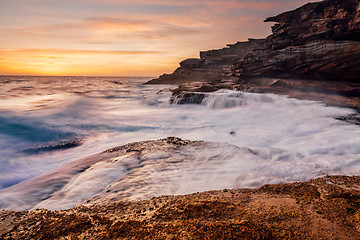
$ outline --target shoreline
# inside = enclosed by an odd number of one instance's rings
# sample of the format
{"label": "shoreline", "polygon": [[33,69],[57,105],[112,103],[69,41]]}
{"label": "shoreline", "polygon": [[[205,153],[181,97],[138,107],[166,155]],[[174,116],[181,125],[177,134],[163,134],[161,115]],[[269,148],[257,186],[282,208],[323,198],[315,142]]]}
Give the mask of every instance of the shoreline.
{"label": "shoreline", "polygon": [[105,205],[79,206],[71,209],[59,211],[51,211],[43,209],[22,212],[8,211],[0,211],[0,237],[4,239],[25,238],[29,239],[70,238],[78,239],[83,238],[111,239],[116,238],[128,239],[135,238],[154,239],[183,238],[200,239],[204,238],[231,239],[237,238],[254,239],[359,239],[360,215],[359,211],[360,203],[360,176],[326,176],[312,181],[265,185],[256,189],[227,189],[176,196],[163,196],[141,201],[131,202],[114,202]]}
{"label": "shoreline", "polygon": [[[215,91],[222,88],[239,90],[257,93],[275,93],[303,99],[322,101],[327,104],[353,108],[360,112],[360,37],[359,16],[360,3],[356,0],[327,0],[306,4],[294,10],[285,12],[273,17],[266,18],[264,22],[274,22],[272,29],[272,34],[263,39],[250,39],[245,42],[238,42],[234,44],[229,44],[224,48],[199,52],[199,58],[186,59],[179,63],[179,67],[172,74],[164,74],[155,79],[150,80],[147,84],[180,84],[173,92],[174,97],[185,93]],[[197,86],[192,85],[195,81]]]}
{"label": "shoreline", "polygon": [[[68,163],[41,175],[0,190],[2,208],[19,210],[0,210],[0,239],[117,239],[201,239],[205,238],[218,239],[360,239],[360,192],[359,159],[357,126],[347,126],[343,139],[339,138],[340,120],[355,125],[360,125],[360,40],[359,15],[360,4],[358,0],[326,0],[321,2],[307,4],[299,8],[265,19],[276,23],[272,28],[272,34],[265,39],[250,39],[246,42],[239,42],[220,49],[201,52],[199,58],[185,59],[172,74],[165,74],[156,79],[150,80],[146,84],[177,84],[170,100],[180,104],[201,103],[207,93],[228,89],[253,93],[272,93],[299,99],[317,101],[326,105],[350,108],[355,110],[353,115],[339,116],[329,121],[324,135],[319,134],[319,122],[309,122],[307,126],[300,125],[301,119],[296,115],[292,125],[283,127],[284,123],[273,119],[280,128],[259,130],[239,121],[239,126],[245,126],[245,132],[225,129],[222,133],[228,137],[243,136],[249,146],[236,146],[229,143],[184,140],[176,137],[130,143],[103,151]],[[269,108],[265,119],[260,118],[257,111],[250,120],[268,126],[268,116],[274,113],[274,108]],[[265,134],[269,139],[260,146],[249,144],[254,136],[264,139]],[[285,109],[283,105],[275,105],[277,109],[286,110],[294,115],[295,99]],[[40,148],[39,151],[71,146],[66,144]],[[280,135],[285,135],[288,131],[296,133],[288,139],[276,138]],[[316,112],[315,106],[311,111],[298,110],[301,115]],[[319,121],[326,121],[330,112],[326,112]],[[289,115],[280,115],[281,119],[288,120]],[[232,126],[236,117],[229,117]],[[224,115],[219,115],[223,125]],[[305,138],[310,131],[312,138]],[[205,128],[201,125],[201,137]],[[242,101],[238,95],[236,101]],[[271,98],[263,102],[272,102]],[[264,112],[260,105],[259,112]],[[273,141],[279,145],[269,144]]]}
{"label": "shoreline", "polygon": [[351,108],[360,113],[360,83],[356,81],[345,81],[345,82],[317,80],[295,79],[271,78],[247,78],[241,80],[222,82],[201,82],[183,83],[174,81],[173,84],[177,84],[178,86],[172,90],[172,98],[182,97],[187,94],[205,94],[209,92],[214,92],[221,89],[227,89],[252,93],[272,93],[287,96],[291,98],[296,98],[300,100],[308,100],[321,102],[329,106],[333,106],[345,108]]}

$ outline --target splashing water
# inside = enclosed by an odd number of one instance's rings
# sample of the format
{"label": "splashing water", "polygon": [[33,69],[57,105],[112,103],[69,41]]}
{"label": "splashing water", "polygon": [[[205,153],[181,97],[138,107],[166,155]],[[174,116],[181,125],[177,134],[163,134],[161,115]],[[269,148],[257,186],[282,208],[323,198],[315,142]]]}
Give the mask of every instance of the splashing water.
{"label": "splashing water", "polygon": [[[235,186],[258,186],[274,179],[278,182],[309,178],[327,174],[358,174],[360,167],[360,126],[337,120],[339,116],[355,114],[354,110],[327,106],[318,102],[299,100],[273,94],[261,94],[238,92],[226,90],[206,94],[200,104],[191,104],[185,105],[169,104],[170,92],[160,90],[172,86],[161,86],[143,85],[145,78],[35,77],[0,77],[1,86],[0,91],[0,188],[6,188],[20,182],[56,168],[67,163],[112,147],[136,141],[176,136],[186,139],[227,143],[250,150],[252,155],[268,160],[270,164],[259,164],[255,157],[241,162],[242,166],[232,158],[225,164],[227,171],[234,165],[239,170],[243,165],[247,172],[240,171],[243,176],[247,175],[247,180]],[[223,170],[220,160],[212,168],[214,173]],[[178,193],[193,192],[194,188],[190,185]],[[270,176],[260,180],[261,172]],[[295,174],[297,166],[301,166],[300,174]],[[206,161],[205,156],[193,161]],[[280,170],[285,166],[278,163],[286,163],[289,167]],[[199,176],[206,180],[206,176],[198,172]],[[114,179],[113,172],[106,168]],[[227,184],[226,179],[220,187]],[[205,187],[196,191],[209,189]],[[292,175],[297,177],[288,178]]]}

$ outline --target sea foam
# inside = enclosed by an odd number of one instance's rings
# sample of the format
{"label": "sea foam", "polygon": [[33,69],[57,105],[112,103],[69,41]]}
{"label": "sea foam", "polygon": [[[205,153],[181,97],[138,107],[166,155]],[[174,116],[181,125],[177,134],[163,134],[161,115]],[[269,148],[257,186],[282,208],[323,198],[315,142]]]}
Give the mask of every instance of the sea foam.
{"label": "sea foam", "polygon": [[[213,142],[211,148],[185,149],[183,153],[171,153],[168,158],[160,153],[143,155],[145,160],[131,171],[121,163],[92,165],[85,171],[72,174],[72,184],[66,181],[60,186],[54,183],[58,192],[56,199],[59,203],[55,208],[63,208],[75,205],[89,198],[97,196],[116,182],[127,181],[129,185],[123,186],[138,186],[138,190],[131,191],[124,189],[115,193],[132,200],[165,194],[183,194],[191,192],[234,187],[255,187],[263,184],[303,180],[328,174],[358,175],[360,168],[360,126],[337,120],[342,117],[357,114],[354,110],[327,106],[319,102],[300,100],[273,94],[260,94],[223,90],[213,93],[207,93],[200,104],[190,104],[186,105],[170,104],[171,93],[167,91],[158,91],[169,86],[156,86],[127,83],[119,84],[108,82],[100,86],[102,92],[96,92],[96,82],[92,82],[92,91],[88,92],[86,87],[79,89],[84,91],[78,94],[72,89],[67,92],[63,89],[51,93],[64,98],[44,108],[37,108],[30,111],[11,111],[3,108],[1,118],[3,122],[22,123],[33,128],[44,141],[34,141],[21,133],[10,135],[4,129],[0,139],[1,146],[0,169],[0,186],[5,189],[0,191],[1,206],[14,209],[18,208],[17,202],[30,198],[26,193],[30,194],[36,199],[42,199],[44,191],[54,197],[54,192],[46,190],[46,184],[39,188],[34,185],[33,191],[18,195],[11,189],[11,185],[33,178],[90,155],[101,152],[106,149],[131,142],[175,136],[191,140],[201,140]],[[40,151],[36,154],[27,155],[25,149],[52,149],[45,147],[75,139],[81,140],[81,144],[71,148],[52,151]],[[48,203],[36,200],[26,206],[30,208],[36,206],[50,206],[50,197]],[[132,173],[140,178],[148,179],[145,186],[134,180]],[[86,192],[86,182],[94,184],[94,191]],[[178,163],[172,155],[188,159]],[[11,206],[3,203],[8,201],[13,202]],[[60,201],[59,196],[69,196]],[[135,166],[138,160],[133,158]]]}

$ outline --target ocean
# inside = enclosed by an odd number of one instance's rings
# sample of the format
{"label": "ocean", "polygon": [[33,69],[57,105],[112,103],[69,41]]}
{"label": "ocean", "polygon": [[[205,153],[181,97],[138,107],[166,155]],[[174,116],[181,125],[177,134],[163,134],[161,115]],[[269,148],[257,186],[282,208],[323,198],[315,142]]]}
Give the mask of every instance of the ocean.
{"label": "ocean", "polygon": [[[172,85],[144,85],[150,78],[138,77],[72,77],[0,76],[0,189],[4,190],[19,183],[60,167],[65,164],[119,145],[137,141],[165,138],[173,135],[184,139],[226,143],[239,148],[247,148],[273,163],[271,169],[258,166],[258,162],[248,157],[237,168],[242,167],[251,180],[233,187],[256,187],[268,183],[300,181],[329,174],[358,175],[360,171],[360,126],[339,120],[342,117],[357,114],[354,110],[337,107],[330,107],[320,102],[301,100],[273,94],[262,94],[222,90],[212,93],[207,93],[201,104],[170,104]],[[181,194],[202,190],[211,190],[206,187],[193,189],[189,188]],[[212,167],[213,171],[221,171],[221,160]],[[227,165],[227,174],[241,174],[238,172],[231,172],[231,166]],[[206,173],[197,172],[200,178],[206,178]],[[272,178],[259,178],[263,173]]]}

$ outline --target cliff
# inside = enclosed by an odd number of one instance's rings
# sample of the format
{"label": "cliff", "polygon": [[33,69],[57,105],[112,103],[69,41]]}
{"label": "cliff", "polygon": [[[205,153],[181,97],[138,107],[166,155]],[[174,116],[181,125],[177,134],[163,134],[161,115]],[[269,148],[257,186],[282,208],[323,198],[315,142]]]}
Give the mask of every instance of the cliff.
{"label": "cliff", "polygon": [[178,88],[173,91],[173,98],[184,98],[180,103],[193,103],[185,99],[189,97],[200,99],[198,92],[214,91],[223,88],[254,92],[283,94],[296,98],[322,101],[327,104],[360,109],[360,0],[326,0],[321,2],[310,3],[291,11],[267,18],[265,22],[277,22],[272,28],[272,34],[265,39],[251,39],[246,42],[239,42],[222,49],[200,52],[200,58],[184,60],[172,74],[166,74],[147,82],[154,84],[160,83],[181,84]]}
{"label": "cliff", "polygon": [[360,22],[359,1],[355,0],[326,0],[326,1],[314,3],[309,3],[295,10],[283,13],[276,16],[267,18],[264,22],[277,22],[272,28],[272,34],[267,37],[267,44],[271,46],[274,49],[280,49],[285,47],[302,45],[314,40],[355,41],[360,41]]}
{"label": "cliff", "polygon": [[215,82],[227,76],[231,76],[231,67],[234,61],[240,57],[242,57],[252,50],[265,47],[265,39],[250,39],[246,42],[238,42],[234,44],[229,44],[225,48],[200,52],[200,58],[191,58],[180,62],[180,66],[171,74],[165,74],[156,79],[147,82],[153,84],[174,83],[199,82]]}
{"label": "cliff", "polygon": [[239,42],[222,49],[200,52],[200,59],[185,59],[172,74],[166,74],[148,82],[151,83],[179,83],[200,81],[205,82],[221,81],[232,78],[239,79],[258,77],[272,77],[306,79],[337,80],[342,81],[358,81],[360,74],[360,0],[326,0],[321,2],[307,4],[297,9],[272,17],[267,18],[264,22],[277,22],[272,28],[272,34],[265,39],[250,39],[246,42]]}
{"label": "cliff", "polygon": [[244,77],[267,77],[298,78],[334,80],[359,80],[360,72],[360,2],[357,0],[329,0],[316,3],[311,3],[292,11],[286,12],[274,17],[267,18],[265,22],[278,22],[272,28],[272,34],[266,38],[266,48],[261,50],[254,50],[242,57],[239,57],[233,66],[232,71],[233,76]]}

